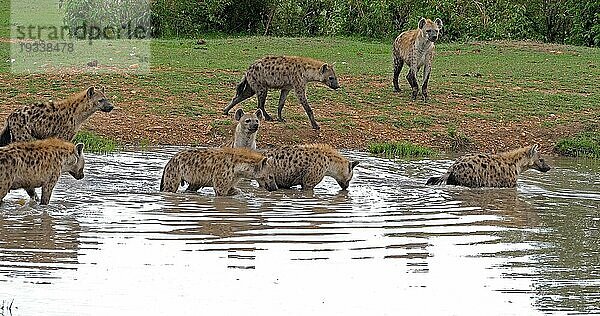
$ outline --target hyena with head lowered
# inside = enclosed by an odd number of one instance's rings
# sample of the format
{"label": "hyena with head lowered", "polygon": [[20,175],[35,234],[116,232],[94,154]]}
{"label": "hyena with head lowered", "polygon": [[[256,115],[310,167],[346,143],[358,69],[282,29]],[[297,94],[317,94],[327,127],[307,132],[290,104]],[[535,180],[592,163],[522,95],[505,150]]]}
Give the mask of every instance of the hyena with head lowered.
{"label": "hyena with head lowered", "polygon": [[434,42],[439,38],[443,23],[438,17],[433,23],[430,19],[421,18],[416,29],[403,32],[394,40],[393,49],[394,77],[393,79],[394,89],[396,92],[400,91],[398,80],[399,75],[405,62],[410,68],[406,77],[412,89],[412,99],[415,100],[418,94],[419,88],[416,76],[420,68],[424,66],[423,77],[422,92],[423,100],[426,101],[428,97],[428,82],[431,70],[434,51]]}
{"label": "hyena with head lowered", "polygon": [[256,140],[257,132],[260,126],[260,120],[262,120],[262,113],[259,109],[254,113],[246,113],[240,108],[235,113],[235,119],[238,123],[236,126],[233,138],[221,147],[244,148],[255,150],[257,149]]}
{"label": "hyena with head lowered", "polygon": [[213,187],[217,196],[234,195],[241,192],[235,187],[242,178],[253,179],[265,184],[265,188],[270,191],[277,190],[272,171],[272,160],[257,152],[244,148],[232,148],[224,147],[222,148],[192,149],[181,151],[171,158],[165,167],[160,186],[160,191],[176,192],[181,184],[188,183],[187,191],[196,191],[203,187]]}
{"label": "hyena with head lowered", "polygon": [[294,90],[307,115],[314,129],[320,129],[314,118],[314,114],[308,102],[306,95],[306,86],[308,82],[320,82],[335,90],[339,88],[338,81],[333,67],[321,61],[305,57],[287,56],[267,56],[253,63],[246,72],[242,80],[237,86],[235,96],[229,104],[223,111],[225,115],[238,103],[256,94],[258,99],[258,108],[262,111],[264,118],[268,121],[272,121],[272,117],[264,109],[268,89],[280,89],[281,91],[278,107],[278,120],[283,122],[282,111],[286,98],[290,91]]}
{"label": "hyena with head lowered", "polygon": [[83,144],[72,145],[72,143],[57,139],[51,139],[14,143],[4,147],[0,148],[0,203],[10,190],[24,188],[33,201],[38,199],[34,188],[42,187],[42,194],[40,204],[48,204],[54,187],[62,172],[68,172],[76,179],[83,179],[84,172]]}
{"label": "hyena with head lowered", "polygon": [[0,146],[4,146],[12,142],[25,141],[38,139],[55,138],[71,141],[84,122],[94,113],[99,110],[105,112],[110,112],[114,107],[106,97],[103,88],[91,87],[87,89],[68,98],[68,99],[55,102],[40,102],[30,105],[25,106],[15,111],[8,116],[4,129],[0,136]]}
{"label": "hyena with head lowered", "polygon": [[474,154],[468,155],[458,158],[452,166],[448,169],[447,173],[439,177],[432,177],[427,181],[426,185],[446,184],[464,186],[473,188],[482,187],[515,187],[517,184],[517,178],[520,173],[529,169],[535,169],[542,172],[546,172],[551,169],[542,157],[538,151],[540,145],[535,145],[530,146],[511,151],[498,154]]}
{"label": "hyena with head lowered", "polygon": [[[342,189],[347,189],[353,176],[353,171],[359,161],[351,161],[340,154],[337,150],[326,144],[305,144],[307,145],[286,146],[270,149],[266,151],[265,155],[273,160],[273,172],[278,188],[289,188],[300,184],[303,190],[311,190],[322,181],[325,176],[329,176],[335,179]],[[263,185],[259,180],[259,185]]]}

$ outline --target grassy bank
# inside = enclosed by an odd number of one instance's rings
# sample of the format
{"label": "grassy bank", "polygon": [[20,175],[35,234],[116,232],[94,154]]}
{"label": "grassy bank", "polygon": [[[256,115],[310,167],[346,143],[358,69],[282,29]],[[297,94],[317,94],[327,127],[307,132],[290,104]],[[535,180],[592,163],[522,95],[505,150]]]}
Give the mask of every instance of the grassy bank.
{"label": "grassy bank", "polygon": [[108,153],[116,151],[120,149],[121,147],[117,142],[113,140],[96,134],[92,132],[86,131],[79,131],[72,143],[84,143],[84,152],[103,153]]}
{"label": "grassy bank", "polygon": [[428,147],[407,142],[393,142],[391,143],[373,143],[368,146],[368,151],[373,154],[378,155],[385,157],[391,158],[395,157],[406,158],[431,157],[437,155],[436,151]]}
{"label": "grassy bank", "polygon": [[[313,131],[302,108],[292,93],[283,110],[287,123],[265,122],[259,133],[258,145],[275,144],[289,144],[319,141],[331,143],[337,147],[367,150],[369,144],[406,141],[444,151],[465,150],[499,151],[535,142],[541,143],[544,151],[552,151],[559,139],[572,137],[598,123],[600,111],[600,96],[597,80],[600,76],[600,49],[528,42],[496,42],[442,43],[438,44],[429,86],[430,99],[428,103],[410,101],[409,86],[404,78],[407,68],[402,71],[400,93],[392,93],[390,43],[337,37],[301,38],[239,37],[233,38],[209,38],[201,45],[195,40],[156,40],[152,42],[151,73],[144,75],[118,74],[75,74],[61,73],[17,75],[11,73],[8,60],[9,44],[6,40],[0,41],[0,120],[16,107],[33,101],[63,98],[93,84],[103,84],[117,109],[112,113],[96,113],[86,125],[85,129],[123,144],[197,144],[220,145],[230,136],[233,116],[222,116],[221,109],[229,102],[244,71],[254,60],[268,54],[304,55],[334,63],[342,89],[333,91],[319,84],[310,84],[308,90],[309,101],[322,128],[320,132]],[[279,93],[271,92],[267,101],[267,111],[274,115]],[[247,111],[256,108],[256,99],[252,98],[239,105]],[[2,10],[0,22],[8,20]],[[8,34],[4,28],[0,34]]]}
{"label": "grassy bank", "polygon": [[600,159],[600,133],[596,131],[597,132],[584,132],[571,137],[559,140],[555,148],[558,153],[565,156],[591,158]]}

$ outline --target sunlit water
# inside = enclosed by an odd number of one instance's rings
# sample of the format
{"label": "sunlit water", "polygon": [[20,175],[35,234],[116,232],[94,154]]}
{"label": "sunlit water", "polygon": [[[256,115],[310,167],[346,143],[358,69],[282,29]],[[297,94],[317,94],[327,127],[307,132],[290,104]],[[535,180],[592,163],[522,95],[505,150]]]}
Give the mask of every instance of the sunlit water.
{"label": "sunlit water", "polygon": [[600,313],[600,165],[589,161],[559,160],[550,161],[555,168],[546,174],[529,171],[520,179],[517,189],[492,189],[474,190],[452,187],[424,187],[427,177],[441,173],[451,164],[450,160],[393,161],[355,152],[345,153],[361,161],[348,191],[341,191],[333,179],[327,178],[310,194],[295,189],[267,193],[248,180],[242,183],[243,196],[214,198],[211,187],[196,193],[165,194],[157,192],[163,166],[177,149],[166,148],[145,152],[125,152],[108,155],[87,155],[86,176],[81,182],[63,175],[48,207],[22,205],[25,191],[11,191],[0,211],[0,301],[14,301],[11,315],[454,315],[526,315],[574,313]]}

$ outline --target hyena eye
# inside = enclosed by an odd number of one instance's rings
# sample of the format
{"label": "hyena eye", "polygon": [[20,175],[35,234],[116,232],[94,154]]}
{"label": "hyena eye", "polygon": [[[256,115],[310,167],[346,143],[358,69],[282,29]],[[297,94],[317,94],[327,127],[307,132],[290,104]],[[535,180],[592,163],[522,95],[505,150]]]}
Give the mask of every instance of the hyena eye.
{"label": "hyena eye", "polygon": [[331,81],[333,81],[335,78],[332,76],[330,76],[329,79]]}
{"label": "hyena eye", "polygon": [[245,123],[249,123],[252,121],[250,119],[246,119],[245,122]]}

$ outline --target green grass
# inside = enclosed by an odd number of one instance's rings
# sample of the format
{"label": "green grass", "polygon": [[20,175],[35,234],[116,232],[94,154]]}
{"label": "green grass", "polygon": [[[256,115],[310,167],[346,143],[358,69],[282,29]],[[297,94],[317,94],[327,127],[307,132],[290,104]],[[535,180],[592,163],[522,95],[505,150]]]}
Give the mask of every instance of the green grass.
{"label": "green grass", "polygon": [[437,155],[437,152],[431,148],[408,142],[401,142],[379,143],[373,143],[368,146],[368,151],[373,154],[388,157],[415,158],[418,157],[429,157]]}
{"label": "green grass", "polygon": [[88,152],[101,153],[108,153],[113,152],[119,150],[121,146],[115,141],[96,134],[92,132],[86,131],[79,131],[75,137],[73,143],[84,143],[84,151]]}
{"label": "green grass", "polygon": [[[600,49],[566,46],[552,47],[540,49],[536,46],[513,47],[511,42],[437,44],[438,55],[435,60],[429,86],[432,97],[427,105],[428,110],[414,117],[399,116],[396,120],[393,112],[406,107],[409,100],[409,86],[404,78],[405,68],[400,80],[402,91],[398,94],[392,93],[390,51],[390,43],[362,42],[346,38],[298,38],[243,37],[208,40],[206,50],[196,50],[192,40],[157,40],[152,45],[153,67],[174,67],[169,73],[154,71],[153,75],[158,83],[169,91],[182,89],[210,92],[206,97],[200,96],[200,102],[214,102],[214,96],[226,101],[232,97],[233,89],[244,71],[254,60],[268,54],[303,55],[321,59],[336,64],[336,71],[341,78],[342,89],[333,93],[324,87],[312,84],[309,90],[309,99],[344,104],[359,111],[377,109],[379,121],[385,112],[391,112],[389,122],[401,128],[422,129],[438,124],[436,114],[458,107],[470,110],[464,116],[469,119],[482,119],[493,122],[516,121],[537,117],[545,118],[551,115],[569,115],[575,111],[584,115],[594,115],[589,110],[597,111],[600,107],[600,95],[597,91],[595,78],[600,77]],[[190,68],[201,72],[210,72],[209,76],[201,74],[188,81]],[[277,93],[271,93],[267,105],[273,108],[277,101]],[[480,72],[481,77],[463,75]],[[188,107],[192,105],[184,101],[181,106]],[[182,79],[188,80],[187,85],[182,85]],[[185,75],[173,73],[183,70]],[[347,81],[347,77],[360,79]],[[287,104],[295,102],[291,97]]]}
{"label": "green grass", "polygon": [[[600,49],[559,45],[546,45],[528,42],[436,43],[436,55],[429,85],[430,99],[428,103],[410,101],[410,88],[404,77],[408,69],[404,68],[400,77],[401,93],[392,93],[391,43],[387,42],[369,41],[346,37],[284,38],[253,36],[243,37],[208,38],[200,50],[193,39],[158,39],[151,42],[151,73],[143,75],[104,74],[100,75],[83,74],[69,75],[67,80],[57,75],[17,75],[10,73],[9,44],[0,41],[0,101],[4,104],[23,104],[38,100],[41,92],[51,91],[54,98],[64,97],[91,83],[99,83],[108,87],[118,103],[133,104],[143,114],[186,117],[204,121],[220,133],[229,128],[220,113],[235,93],[235,87],[246,69],[253,61],[268,54],[303,55],[334,63],[341,87],[337,92],[314,82],[308,85],[307,94],[317,121],[324,127],[343,134],[362,127],[355,119],[383,124],[399,132],[390,135],[401,135],[404,130],[429,134],[436,131],[445,136],[448,124],[493,126],[515,122],[540,122],[539,129],[551,129],[559,126],[573,130],[581,129],[580,122],[593,122],[598,120],[600,109],[600,95],[596,82],[600,75]],[[306,116],[292,92],[284,107],[285,130],[296,130],[306,125]],[[9,6],[8,0],[0,0],[0,36],[9,36]],[[279,92],[270,92],[265,109],[274,116]],[[459,148],[467,141],[460,132],[449,136]],[[245,109],[257,107],[254,97],[239,105]],[[345,117],[338,113],[354,114]],[[379,132],[373,128],[374,138]]]}
{"label": "green grass", "polygon": [[563,139],[559,140],[555,147],[555,151],[564,156],[593,158],[600,159],[600,132],[584,132],[572,138]]}

